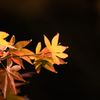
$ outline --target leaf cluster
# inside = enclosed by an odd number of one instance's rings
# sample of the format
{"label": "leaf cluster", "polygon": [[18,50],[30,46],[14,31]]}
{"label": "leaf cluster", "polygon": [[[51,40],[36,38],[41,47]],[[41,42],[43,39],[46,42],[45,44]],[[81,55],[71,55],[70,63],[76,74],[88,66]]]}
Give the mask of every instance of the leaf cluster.
{"label": "leaf cluster", "polygon": [[[18,98],[17,93],[16,84],[18,84],[19,83],[15,83],[14,80],[18,80],[24,82],[26,81],[22,78],[26,75],[26,77],[29,77],[31,75],[28,73],[21,75],[18,71],[25,68],[23,64],[23,60],[27,61],[28,62],[35,67],[37,73],[40,73],[41,68],[43,67],[48,70],[52,72],[57,73],[57,72],[54,67],[54,64],[58,64],[56,65],[63,64],[67,64],[61,59],[64,59],[68,57],[69,56],[65,53],[63,52],[68,48],[67,46],[63,46],[58,43],[59,37],[59,33],[56,34],[53,38],[51,42],[51,44],[48,38],[44,35],[44,42],[46,46],[46,47],[41,50],[41,42],[38,42],[37,47],[36,45],[35,53],[32,51],[26,48],[25,47],[33,40],[20,41],[16,43],[16,40],[14,34],[11,38],[10,41],[6,41],[5,38],[9,36],[9,34],[5,32],[1,31],[0,32],[0,62],[2,66],[1,68],[0,66],[0,88],[2,91],[1,93],[3,93],[3,98],[8,100],[7,97],[14,97]],[[6,60],[6,68],[2,62],[4,60]],[[17,100],[26,100],[22,98]],[[17,64],[15,66],[13,63],[13,62]],[[1,94],[0,97],[2,98]],[[12,98],[9,99],[12,100]],[[0,99],[0,100],[4,100],[2,99]],[[32,72],[30,73],[33,74]],[[10,91],[12,92],[7,92]],[[20,96],[19,98],[21,98]],[[14,96],[11,96],[12,95]]]}

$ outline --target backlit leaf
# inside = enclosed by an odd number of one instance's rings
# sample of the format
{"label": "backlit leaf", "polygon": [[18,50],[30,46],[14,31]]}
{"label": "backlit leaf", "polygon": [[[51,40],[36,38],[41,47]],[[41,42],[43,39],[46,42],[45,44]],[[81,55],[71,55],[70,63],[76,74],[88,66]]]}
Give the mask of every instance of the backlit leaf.
{"label": "backlit leaf", "polygon": [[[52,44],[51,46],[50,42],[46,36],[44,36],[44,40],[45,44],[51,53],[52,59],[53,57],[54,63],[56,63],[58,66],[60,63],[58,59],[59,56],[60,58],[64,58],[68,57],[68,55],[63,53],[68,47],[62,46],[58,44],[59,34],[58,32],[57,35],[54,36],[52,40]],[[57,56],[58,56],[58,57],[57,57]]]}

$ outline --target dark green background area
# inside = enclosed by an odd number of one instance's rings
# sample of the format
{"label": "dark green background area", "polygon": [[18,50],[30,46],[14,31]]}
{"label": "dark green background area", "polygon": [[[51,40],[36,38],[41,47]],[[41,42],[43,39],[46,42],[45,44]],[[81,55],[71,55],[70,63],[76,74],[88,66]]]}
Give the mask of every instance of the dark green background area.
{"label": "dark green background area", "polygon": [[[20,41],[21,40],[27,40],[32,39],[33,41],[26,47],[29,49],[35,52],[35,48],[38,42],[42,41],[42,48],[45,47],[43,39],[43,34],[44,34],[51,40],[54,35],[58,32],[60,33],[60,37],[59,41],[63,45],[69,46],[69,49],[66,50],[65,53],[68,53],[69,57],[64,60],[68,62],[68,64],[66,65],[59,65],[61,66],[54,65],[56,70],[59,72],[56,74],[46,70],[46,69],[42,68],[40,74],[36,74],[31,77],[32,78],[28,78],[25,80],[30,80],[30,84],[25,85],[21,87],[22,93],[21,95],[27,94],[30,99],[33,100],[59,100],[57,99],[66,100],[72,100],[76,99],[76,100],[80,99],[81,100],[97,100],[100,96],[100,41],[100,1],[98,0],[44,0],[0,0],[0,29],[1,31],[5,31],[11,35],[7,38],[8,41],[13,34],[14,34],[16,38],[16,42]],[[35,71],[33,66],[32,66],[24,60],[24,64],[26,69],[20,71],[21,73],[31,71]]]}

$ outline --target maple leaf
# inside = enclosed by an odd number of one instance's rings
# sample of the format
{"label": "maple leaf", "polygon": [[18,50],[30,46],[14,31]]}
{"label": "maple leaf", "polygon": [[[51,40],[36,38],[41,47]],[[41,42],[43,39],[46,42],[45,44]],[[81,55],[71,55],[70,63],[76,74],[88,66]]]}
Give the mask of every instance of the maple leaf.
{"label": "maple leaf", "polygon": [[[4,69],[0,69],[0,75],[1,77],[0,77],[0,88],[1,88],[3,94],[5,99],[6,98],[6,92],[9,87],[16,94],[16,87],[15,87],[14,79],[16,79],[16,80],[24,81],[24,79],[22,77],[19,72],[16,72],[21,69],[21,66],[17,65],[12,66],[12,63],[7,62],[7,68],[4,67],[5,68],[5,70]],[[12,67],[11,66],[12,66]]]}
{"label": "maple leaf", "polygon": [[41,51],[40,52],[41,48],[41,42],[39,42],[36,47],[35,53],[36,51],[36,57],[34,61],[35,68],[38,74],[40,71],[42,66],[43,67],[46,69],[55,73],[57,73],[54,68],[53,64],[53,60],[50,60],[53,58],[49,57],[48,59],[48,55],[49,56],[52,54],[48,53],[48,49],[45,48],[45,50]]}
{"label": "maple leaf", "polygon": [[[48,61],[53,64],[56,64],[52,58],[52,54],[46,46],[44,49],[39,52],[43,55],[44,55],[44,59]],[[58,58],[59,60],[59,64],[66,64],[68,63],[62,60],[63,59]]]}
{"label": "maple leaf", "polygon": [[33,64],[31,61],[31,59],[34,59],[34,55],[36,55],[31,51],[25,48],[22,48],[29,44],[32,40],[24,41],[20,41],[15,44],[15,36],[13,35],[10,40],[11,45],[17,49],[11,48],[9,48],[9,52],[11,55],[11,59],[16,63],[20,65],[24,68],[24,67],[22,63],[21,58],[25,60],[31,64]]}
{"label": "maple leaf", "polygon": [[6,47],[14,48],[14,47],[10,45],[10,43],[5,40],[4,39],[9,36],[9,34],[5,32],[1,31],[0,32],[0,49],[4,49],[5,48],[6,50]]}
{"label": "maple leaf", "polygon": [[[9,90],[7,90],[7,95],[6,93],[7,97],[6,95],[6,100],[29,100],[31,99],[27,98],[27,95],[26,95],[23,97],[22,97],[17,94],[16,94]],[[21,74],[22,77],[31,77],[31,74],[34,74],[34,72],[29,72]],[[17,87],[30,83],[28,82],[23,82],[25,83],[19,82],[21,83],[15,83],[15,86]],[[16,88],[17,93],[21,93],[20,89],[18,88]],[[0,100],[1,100],[1,99],[0,98]],[[3,100],[4,100],[4,99],[3,98]]]}
{"label": "maple leaf", "polygon": [[[7,95],[6,100],[16,100],[14,99],[19,100],[29,100],[31,99],[27,98],[27,95],[26,95],[23,97],[19,96],[18,94],[14,94],[12,91],[8,90],[7,91]],[[29,72],[21,74],[22,77],[31,77],[31,74],[34,74],[34,72]],[[23,82],[25,83],[19,82],[21,83],[15,83],[15,86],[17,87],[30,83],[28,82]],[[20,89],[17,88],[17,93],[21,93]],[[0,100],[1,100],[1,99],[0,98]],[[3,98],[3,100],[4,100],[4,99]]]}
{"label": "maple leaf", "polygon": [[[52,55],[48,48],[46,47],[41,50],[41,42],[37,42],[39,43],[37,44],[35,52],[36,52],[36,57],[34,61],[35,68],[38,74],[39,72],[40,74],[41,67],[45,67],[44,68],[55,73],[57,73],[57,72],[54,68],[53,64],[56,64],[52,58]],[[63,59],[58,58],[59,62],[59,64],[65,64],[67,63],[62,60]]]}
{"label": "maple leaf", "polygon": [[46,36],[44,34],[44,40],[45,44],[51,53],[52,55],[52,57],[55,63],[58,65],[60,64],[60,62],[58,58],[59,57],[60,58],[64,58],[68,57],[68,55],[64,53],[63,52],[69,47],[59,45],[58,42],[59,37],[59,33],[56,33],[58,34],[54,36],[51,42],[50,44],[50,42]]}

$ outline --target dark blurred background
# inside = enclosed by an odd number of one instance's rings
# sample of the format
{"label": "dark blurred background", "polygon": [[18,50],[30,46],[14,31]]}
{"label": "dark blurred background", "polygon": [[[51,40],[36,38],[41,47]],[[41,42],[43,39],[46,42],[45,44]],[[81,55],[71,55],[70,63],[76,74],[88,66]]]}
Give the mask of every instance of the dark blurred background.
{"label": "dark blurred background", "polygon": [[[68,62],[68,64],[66,65],[55,66],[55,69],[59,72],[56,74],[51,72],[46,70],[47,69],[42,68],[40,74],[35,74],[33,77],[25,79],[31,83],[21,87],[22,95],[21,93],[22,96],[26,94],[27,94],[30,99],[31,100],[70,100],[78,99],[83,100],[99,100],[96,98],[100,98],[100,0],[0,0],[0,31],[5,31],[11,35],[7,38],[9,40],[13,33],[16,37],[16,42],[22,40],[27,40],[32,39],[33,41],[26,47],[29,49],[35,52],[35,48],[38,42],[42,41],[42,47],[45,47],[43,39],[43,34],[44,34],[51,40],[54,35],[58,32],[60,33],[60,37],[59,42],[61,42],[63,46],[64,45],[69,46],[69,48],[64,52],[68,53],[69,57],[64,60]],[[24,64],[26,68],[26,69],[21,71],[23,74],[23,72],[34,71],[34,66],[32,66],[24,60]]]}

